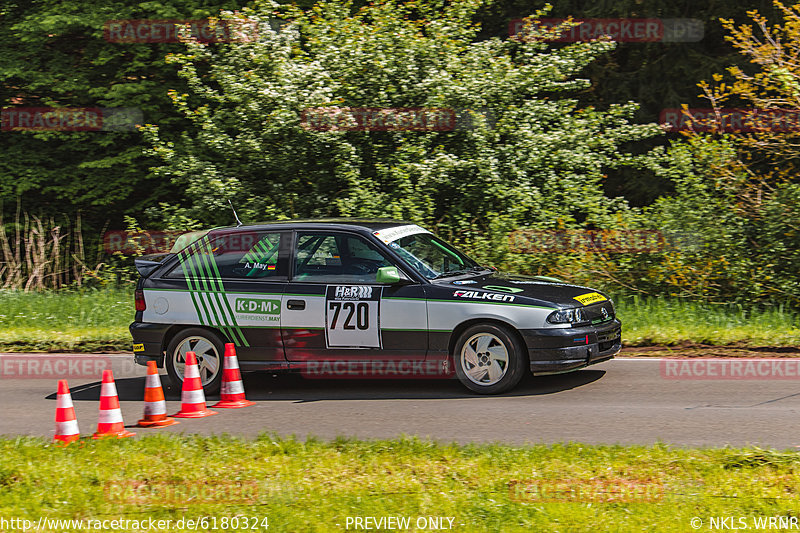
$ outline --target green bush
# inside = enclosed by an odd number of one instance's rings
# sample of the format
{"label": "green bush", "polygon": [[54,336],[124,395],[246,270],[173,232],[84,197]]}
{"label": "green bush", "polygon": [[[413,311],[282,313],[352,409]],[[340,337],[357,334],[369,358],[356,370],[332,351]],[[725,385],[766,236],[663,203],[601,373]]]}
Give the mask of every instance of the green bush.
{"label": "green bush", "polygon": [[[306,13],[290,6],[279,13],[288,22],[277,30],[269,24],[272,7],[245,11],[240,15],[262,21],[259,41],[217,46],[190,44],[186,52],[171,56],[191,91],[171,93],[176,107],[194,126],[192,132],[173,139],[153,125],[146,132],[163,164],[155,171],[185,190],[193,205],[179,209],[185,216],[213,224],[231,222],[227,199],[234,201],[244,221],[315,216],[384,216],[408,219],[436,228],[444,237],[492,248],[509,230],[528,225],[547,227],[609,226],[628,208],[624,200],[603,195],[602,180],[607,169],[633,164],[634,159],[621,148],[623,144],[659,135],[658,126],[630,124],[636,104],[610,105],[608,109],[580,108],[572,95],[591,86],[579,73],[615,44],[605,41],[553,47],[539,40],[478,39],[480,28],[472,22],[481,1],[459,0],[440,6],[384,0],[356,9],[349,4],[320,3]],[[304,110],[354,108],[448,108],[469,116],[472,125],[450,131],[316,131],[303,125]]]}

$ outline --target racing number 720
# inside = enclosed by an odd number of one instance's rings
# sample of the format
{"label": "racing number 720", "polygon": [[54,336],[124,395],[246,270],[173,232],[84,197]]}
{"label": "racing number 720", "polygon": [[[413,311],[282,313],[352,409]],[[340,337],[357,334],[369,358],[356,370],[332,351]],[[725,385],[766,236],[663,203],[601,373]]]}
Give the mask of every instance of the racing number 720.
{"label": "racing number 720", "polygon": [[[369,329],[369,305],[365,302],[349,302],[329,301],[329,309],[334,311],[330,326],[331,330],[335,329],[339,318],[340,312],[343,310],[348,313],[341,328],[345,330],[353,330],[357,328],[361,330],[365,330]],[[356,324],[352,325],[352,321],[354,314],[356,318]]]}

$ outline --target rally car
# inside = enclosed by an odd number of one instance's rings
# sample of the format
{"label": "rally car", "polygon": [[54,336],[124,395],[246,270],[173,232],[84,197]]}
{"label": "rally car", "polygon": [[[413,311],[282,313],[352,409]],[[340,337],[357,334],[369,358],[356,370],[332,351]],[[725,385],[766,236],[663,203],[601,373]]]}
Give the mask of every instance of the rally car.
{"label": "rally car", "polygon": [[442,377],[454,374],[469,390],[490,395],[512,389],[529,369],[536,375],[568,372],[615,357],[621,347],[621,327],[611,300],[601,291],[544,278],[504,274],[480,264],[418,225],[396,220],[326,219],[281,222],[216,229],[183,235],[167,255],[135,261],[141,277],[135,294],[136,316],[130,327],[136,363],[145,365],[150,359],[165,367],[175,386],[181,383],[186,351],[197,353],[203,385],[208,394],[218,391],[222,377],[221,360],[225,343],[235,343],[241,370],[296,371],[332,377]]}

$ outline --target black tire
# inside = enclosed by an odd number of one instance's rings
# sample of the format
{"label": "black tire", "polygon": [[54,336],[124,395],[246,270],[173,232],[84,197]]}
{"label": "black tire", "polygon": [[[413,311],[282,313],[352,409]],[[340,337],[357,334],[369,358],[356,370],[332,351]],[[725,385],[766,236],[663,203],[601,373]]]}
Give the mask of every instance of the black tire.
{"label": "black tire", "polygon": [[[516,386],[529,369],[527,351],[516,333],[508,327],[490,323],[475,324],[466,329],[460,336],[455,346],[454,359],[456,375],[463,385],[472,391],[481,394],[498,394],[510,390]],[[504,352],[506,356],[504,361],[502,356]]]}
{"label": "black tire", "polygon": [[[214,332],[200,328],[186,328],[175,335],[167,347],[165,358],[165,366],[172,384],[176,389],[180,390],[183,382],[183,372],[185,357],[185,351],[195,351],[197,356],[203,388],[206,395],[216,394],[220,390],[222,377],[222,368],[224,352],[224,341]],[[211,363],[214,359],[216,354],[216,371],[212,373],[212,367]]]}

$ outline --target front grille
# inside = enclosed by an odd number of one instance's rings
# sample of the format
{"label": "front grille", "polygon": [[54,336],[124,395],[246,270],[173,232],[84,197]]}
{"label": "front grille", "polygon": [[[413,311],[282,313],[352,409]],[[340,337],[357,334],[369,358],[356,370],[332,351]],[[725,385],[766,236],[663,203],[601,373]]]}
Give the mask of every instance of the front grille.
{"label": "front grille", "polygon": [[621,336],[621,328],[616,328],[607,332],[598,333],[597,337],[598,343],[613,343],[617,341]]}

